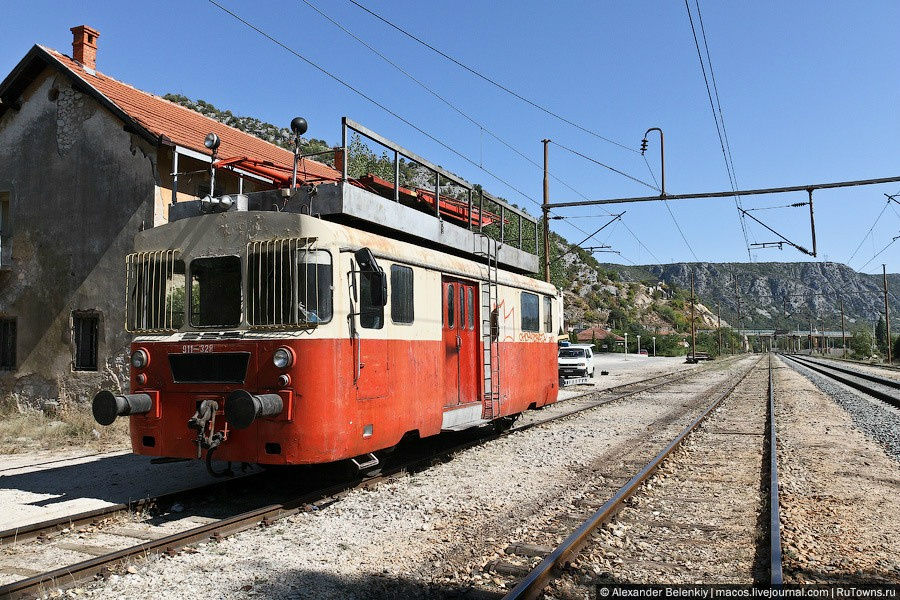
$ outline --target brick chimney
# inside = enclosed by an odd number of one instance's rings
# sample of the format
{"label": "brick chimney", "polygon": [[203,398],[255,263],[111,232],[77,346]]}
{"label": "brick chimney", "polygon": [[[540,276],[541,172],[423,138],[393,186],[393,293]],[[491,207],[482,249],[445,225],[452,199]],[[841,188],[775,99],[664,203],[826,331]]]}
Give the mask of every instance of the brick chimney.
{"label": "brick chimney", "polygon": [[80,63],[88,69],[94,70],[96,66],[97,40],[100,34],[97,30],[85,25],[81,25],[70,29],[73,35],[73,51],[72,58]]}

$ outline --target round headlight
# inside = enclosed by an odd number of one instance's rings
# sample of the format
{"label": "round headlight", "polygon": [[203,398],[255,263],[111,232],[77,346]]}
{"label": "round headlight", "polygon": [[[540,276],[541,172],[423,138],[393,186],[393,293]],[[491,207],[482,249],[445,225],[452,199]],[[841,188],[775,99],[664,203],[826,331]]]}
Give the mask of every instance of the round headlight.
{"label": "round headlight", "polygon": [[278,348],[273,355],[273,364],[280,369],[284,369],[291,366],[293,359],[293,355],[290,349],[286,348]]}
{"label": "round headlight", "polygon": [[148,365],[149,361],[149,356],[147,352],[143,349],[139,349],[134,351],[131,355],[131,365],[136,369],[142,369]]}

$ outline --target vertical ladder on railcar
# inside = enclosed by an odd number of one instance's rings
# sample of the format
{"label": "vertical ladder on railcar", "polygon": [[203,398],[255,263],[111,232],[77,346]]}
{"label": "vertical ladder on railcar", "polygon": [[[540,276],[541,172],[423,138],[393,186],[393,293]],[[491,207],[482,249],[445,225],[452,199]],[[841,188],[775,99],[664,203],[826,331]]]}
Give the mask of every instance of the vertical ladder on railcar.
{"label": "vertical ladder on railcar", "polygon": [[475,254],[484,257],[486,264],[486,274],[480,285],[480,304],[481,336],[483,344],[483,370],[484,378],[482,419],[492,419],[500,413],[500,384],[499,321],[499,279],[498,257],[500,242],[482,233],[480,237],[480,245]]}

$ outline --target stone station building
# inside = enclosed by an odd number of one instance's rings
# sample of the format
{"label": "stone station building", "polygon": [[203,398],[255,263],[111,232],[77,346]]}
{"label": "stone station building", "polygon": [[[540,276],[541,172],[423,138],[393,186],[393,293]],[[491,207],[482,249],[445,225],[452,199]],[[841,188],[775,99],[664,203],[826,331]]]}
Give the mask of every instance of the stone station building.
{"label": "stone station building", "polygon": [[[203,142],[211,131],[220,137],[219,157],[245,157],[287,169],[292,165],[293,153],[105,75],[96,69],[98,31],[86,26],[74,27],[72,57],[36,44],[0,84],[0,402],[39,407],[49,403],[87,402],[99,388],[114,389],[128,386],[128,334],[124,331],[125,257],[131,250],[135,232],[167,222],[169,204],[208,195],[210,155]],[[218,169],[215,194],[255,191],[274,187],[273,180],[239,169]],[[304,159],[300,179],[309,182],[337,179],[340,174],[325,165]]]}

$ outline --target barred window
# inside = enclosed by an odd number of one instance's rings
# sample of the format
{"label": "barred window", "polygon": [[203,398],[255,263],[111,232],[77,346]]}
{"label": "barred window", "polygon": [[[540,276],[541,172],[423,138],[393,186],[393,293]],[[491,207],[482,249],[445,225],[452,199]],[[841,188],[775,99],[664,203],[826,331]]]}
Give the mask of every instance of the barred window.
{"label": "barred window", "polygon": [[539,331],[540,326],[539,311],[539,300],[536,294],[525,292],[521,292],[521,327],[523,331]]}
{"label": "barred window", "polygon": [[333,276],[331,256],[327,251],[311,249],[308,239],[285,239],[272,241],[252,242],[248,245],[248,322],[255,327],[282,327],[303,328],[330,321],[333,314]]}
{"label": "barred window", "polygon": [[72,315],[73,329],[74,355],[73,368],[77,371],[98,371],[99,320],[99,314],[94,311],[75,311]]}
{"label": "barred window", "polygon": [[412,268],[400,265],[391,265],[391,318],[394,323],[401,323],[406,324],[413,323],[414,319],[414,297],[413,288],[414,281]]}
{"label": "barred window", "polygon": [[17,339],[16,322],[16,318],[0,318],[0,370],[15,370],[16,366],[16,343]]}
{"label": "barred window", "polygon": [[176,331],[184,325],[186,291],[185,286],[185,265],[174,250],[130,254],[126,258],[126,330],[130,332]]}

